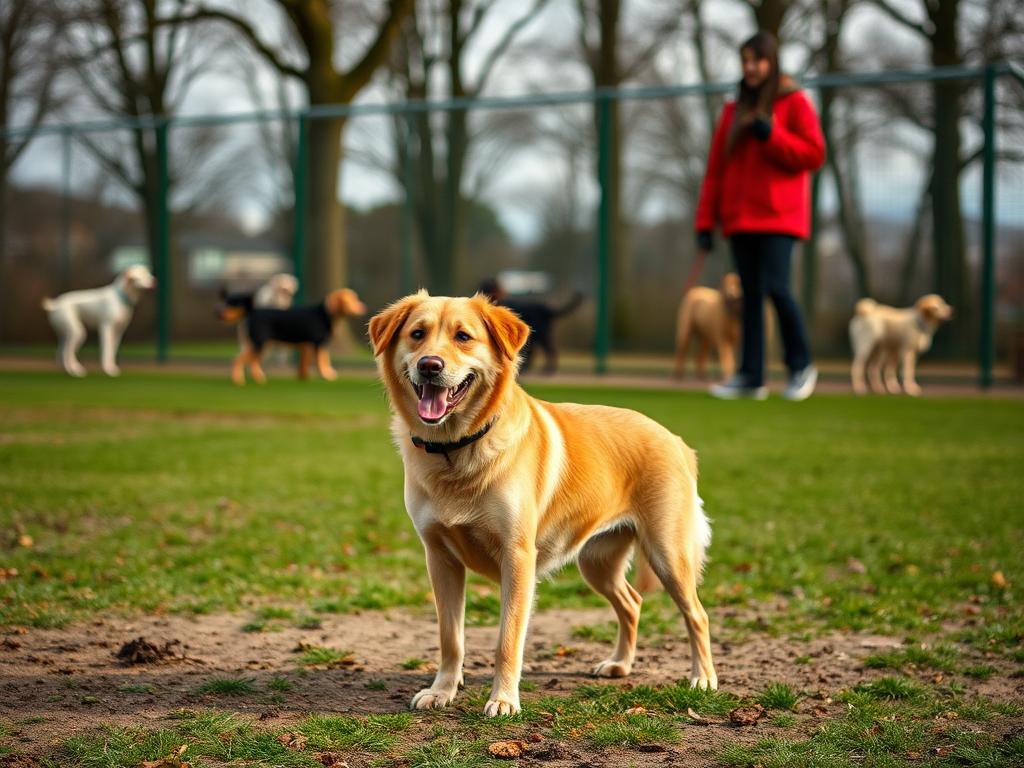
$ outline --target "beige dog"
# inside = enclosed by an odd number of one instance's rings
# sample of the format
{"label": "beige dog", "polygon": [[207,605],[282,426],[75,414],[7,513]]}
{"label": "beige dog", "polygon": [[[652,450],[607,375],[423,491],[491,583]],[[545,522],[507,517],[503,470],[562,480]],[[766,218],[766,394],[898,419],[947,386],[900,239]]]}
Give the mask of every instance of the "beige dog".
{"label": "beige dog", "polygon": [[899,309],[882,305],[871,299],[862,299],[856,304],[854,317],[850,321],[849,330],[854,356],[851,371],[852,387],[857,394],[867,393],[866,378],[875,392],[898,394],[901,390],[895,369],[902,363],[902,390],[909,395],[918,396],[922,391],[915,379],[916,356],[930,348],[934,334],[941,323],[952,318],[953,310],[939,295],[930,294],[920,298],[912,308]]}
{"label": "beige dog", "polygon": [[689,632],[692,657],[692,686],[717,688],[710,647],[708,618],[696,594],[710,532],[697,491],[696,454],[679,438],[638,412],[602,406],[548,403],[534,399],[517,384],[518,354],[529,334],[529,327],[510,311],[478,295],[472,298],[431,297],[422,291],[388,307],[369,322],[370,336],[393,411],[392,432],[405,466],[405,504],[424,546],[439,622],[441,661],[433,684],[415,695],[410,706],[419,709],[447,706],[463,682],[465,577],[467,567],[501,584],[501,613],[494,682],[484,711],[489,716],[520,712],[519,688],[526,631],[537,578],[575,559],[585,580],[611,603],[620,624],[614,654],[593,669],[596,676],[627,676],[634,660],[641,596],[625,579],[631,555],[637,547],[681,610]]}
{"label": "beige dog", "polygon": [[698,346],[695,363],[698,376],[702,379],[706,378],[706,367],[709,350],[713,347],[717,353],[722,378],[729,378],[735,371],[735,347],[740,337],[740,325],[742,293],[739,277],[734,273],[728,273],[723,276],[720,289],[698,286],[692,287],[685,293],[678,309],[677,320],[674,377],[682,378],[689,345],[692,338],[697,338]]}

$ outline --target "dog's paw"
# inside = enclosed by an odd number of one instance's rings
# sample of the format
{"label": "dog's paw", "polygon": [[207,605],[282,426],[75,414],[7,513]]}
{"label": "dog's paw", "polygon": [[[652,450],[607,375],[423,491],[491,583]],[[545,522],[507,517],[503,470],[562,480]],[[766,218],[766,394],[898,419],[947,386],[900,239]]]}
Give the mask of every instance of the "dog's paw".
{"label": "dog's paw", "polygon": [[118,377],[121,375],[121,371],[119,367],[115,366],[111,366],[103,369],[105,374],[110,377]]}
{"label": "dog's paw", "polygon": [[922,390],[920,386],[915,383],[911,382],[904,385],[904,389],[907,395],[914,397],[918,397],[922,394]]}
{"label": "dog's paw", "polygon": [[631,664],[614,659],[607,659],[595,666],[591,673],[596,676],[613,678],[624,677],[630,674],[631,670]]}
{"label": "dog's paw", "polygon": [[444,690],[428,688],[420,691],[414,696],[410,704],[410,708],[419,710],[445,707],[453,701],[455,697],[455,691]]}
{"label": "dog's paw", "polygon": [[691,688],[702,690],[717,690],[718,687],[717,678],[701,675],[691,677],[690,684]]}
{"label": "dog's paw", "polygon": [[484,712],[485,716],[492,717],[503,715],[514,715],[520,713],[521,707],[517,697],[514,701],[507,698],[490,698],[485,705]]}
{"label": "dog's paw", "polygon": [[66,371],[69,375],[73,377],[80,378],[85,377],[87,373],[86,369],[80,365],[73,365],[66,367]]}
{"label": "dog's paw", "polygon": [[337,372],[332,369],[327,369],[321,373],[323,379],[327,381],[333,381],[337,380],[338,376]]}

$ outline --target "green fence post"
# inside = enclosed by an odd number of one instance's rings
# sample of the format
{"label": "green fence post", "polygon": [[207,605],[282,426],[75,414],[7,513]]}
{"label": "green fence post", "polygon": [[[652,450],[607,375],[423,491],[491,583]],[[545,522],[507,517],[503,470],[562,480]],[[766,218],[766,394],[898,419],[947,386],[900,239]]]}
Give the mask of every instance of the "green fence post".
{"label": "green fence post", "polygon": [[413,274],[412,236],[414,210],[413,201],[413,174],[412,161],[413,115],[408,114],[405,121],[405,139],[403,147],[403,184],[405,191],[401,219],[401,294],[406,295],[410,294],[415,290]]}
{"label": "green fence post", "polygon": [[155,131],[157,158],[157,212],[156,251],[153,255],[157,284],[157,362],[164,363],[168,358],[169,334],[171,314],[171,279],[169,237],[169,220],[168,197],[169,181],[168,158],[168,120],[161,117],[155,125]]}
{"label": "green fence post", "polygon": [[610,98],[606,93],[597,96],[598,120],[598,160],[597,165],[600,194],[597,228],[597,310],[595,336],[595,373],[606,374],[609,349],[609,252],[610,247],[609,196],[609,168],[611,132],[611,119]]}
{"label": "green fence post", "polygon": [[61,264],[61,290],[66,291],[70,289],[72,267],[71,262],[71,185],[72,133],[70,129],[66,127],[61,131],[62,141],[62,193],[60,254]]}
{"label": "green fence post", "polygon": [[995,116],[996,104],[995,97],[996,67],[990,64],[986,67],[984,77],[984,106],[983,127],[984,135],[982,201],[982,266],[980,308],[980,387],[987,389],[993,385],[994,344],[995,267],[994,248],[995,162]]}
{"label": "green fence post", "polygon": [[298,282],[298,288],[295,298],[296,305],[304,302],[305,288],[304,280],[305,270],[306,198],[306,184],[308,164],[308,123],[309,117],[307,113],[301,113],[298,118],[298,132],[293,181],[294,185],[293,196],[293,270]]}

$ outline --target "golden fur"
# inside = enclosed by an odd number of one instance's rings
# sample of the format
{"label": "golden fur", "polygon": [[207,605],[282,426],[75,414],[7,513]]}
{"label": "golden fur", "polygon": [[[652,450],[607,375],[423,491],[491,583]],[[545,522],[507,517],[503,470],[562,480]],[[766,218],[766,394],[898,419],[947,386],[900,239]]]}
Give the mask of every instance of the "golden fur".
{"label": "golden fur", "polygon": [[[501,583],[501,620],[493,686],[484,711],[489,716],[519,712],[519,687],[527,625],[537,578],[575,559],[585,580],[611,603],[620,624],[614,654],[594,669],[596,675],[615,677],[631,672],[642,596],[625,580],[630,558],[636,546],[682,611],[690,636],[694,686],[716,688],[717,680],[711,657],[708,620],[696,592],[710,531],[697,493],[695,453],[678,437],[638,412],[605,406],[548,403],[531,397],[517,384],[518,354],[530,330],[515,314],[478,296],[471,298],[431,297],[423,291],[389,306],[369,322],[377,364],[393,409],[392,432],[405,466],[405,505],[423,544],[439,622],[441,661],[434,683],[412,698],[413,708],[443,707],[451,702],[463,680],[465,568]],[[450,444],[489,426],[482,438],[447,454],[429,453],[413,444],[411,438]],[[447,410],[437,423],[424,422],[422,392],[447,392]],[[443,361],[443,369],[432,379],[421,370],[425,360]],[[453,408],[450,400],[464,394]]]}
{"label": "golden fur", "polygon": [[897,394],[901,391],[901,384],[895,371],[902,363],[902,390],[911,396],[919,396],[922,390],[915,380],[916,357],[930,348],[934,334],[941,323],[950,320],[954,310],[938,295],[930,294],[920,298],[913,307],[899,309],[879,304],[871,299],[862,299],[856,304],[854,317],[850,320],[849,331],[854,355],[851,371],[852,386],[857,395],[868,392],[867,381],[875,392]]}
{"label": "golden fur", "polygon": [[735,371],[735,347],[740,337],[740,323],[742,291],[738,275],[730,272],[724,275],[719,289],[702,286],[691,287],[684,295],[677,312],[676,344],[674,376],[679,378],[683,377],[686,356],[691,339],[696,338],[698,345],[695,364],[698,376],[703,380],[706,376],[706,367],[709,350],[715,348],[722,378],[730,378]]}

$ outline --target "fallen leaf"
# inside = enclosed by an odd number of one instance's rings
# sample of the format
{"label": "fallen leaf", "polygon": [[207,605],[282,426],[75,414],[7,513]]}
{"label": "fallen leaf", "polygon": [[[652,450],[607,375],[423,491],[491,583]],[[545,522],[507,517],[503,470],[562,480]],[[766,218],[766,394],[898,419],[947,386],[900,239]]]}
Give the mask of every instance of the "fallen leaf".
{"label": "fallen leaf", "polygon": [[513,759],[518,758],[524,754],[528,748],[527,742],[519,740],[510,740],[508,741],[500,741],[492,743],[488,746],[488,751],[491,756],[503,759]]}
{"label": "fallen leaf", "polygon": [[289,749],[300,751],[304,749],[307,742],[307,737],[303,734],[292,732],[281,733],[277,738],[277,741],[284,746]]}
{"label": "fallen leaf", "polygon": [[181,758],[188,746],[183,744],[169,755],[154,761],[143,761],[140,768],[188,768],[189,763],[182,761]]}
{"label": "fallen leaf", "polygon": [[707,725],[711,722],[696,712],[692,708],[688,708],[686,712],[687,716],[694,722],[701,725]]}
{"label": "fallen leaf", "polygon": [[564,657],[571,656],[577,653],[579,650],[573,647],[568,647],[559,645],[555,652],[555,656],[560,657]]}
{"label": "fallen leaf", "polygon": [[19,535],[18,542],[19,546],[26,548],[30,548],[34,545],[34,541],[31,535],[25,534]]}
{"label": "fallen leaf", "polygon": [[747,707],[738,707],[729,712],[729,720],[736,725],[741,726],[749,726],[753,725],[764,715],[765,709],[762,705],[757,704]]}
{"label": "fallen leaf", "polygon": [[1005,589],[1008,585],[1008,581],[1000,569],[992,573],[991,577],[991,581],[994,586],[999,589]]}
{"label": "fallen leaf", "polygon": [[316,759],[327,768],[348,768],[348,763],[345,761],[340,753],[331,751],[323,751],[315,754]]}
{"label": "fallen leaf", "polygon": [[627,715],[637,715],[650,714],[649,710],[642,706],[635,706],[626,710],[624,714]]}

